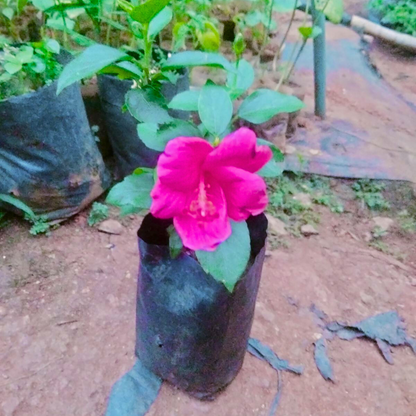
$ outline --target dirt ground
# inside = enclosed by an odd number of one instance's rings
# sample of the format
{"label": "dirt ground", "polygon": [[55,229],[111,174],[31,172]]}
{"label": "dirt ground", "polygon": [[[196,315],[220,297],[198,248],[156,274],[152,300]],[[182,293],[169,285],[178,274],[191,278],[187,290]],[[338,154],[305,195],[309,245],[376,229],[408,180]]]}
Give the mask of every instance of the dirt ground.
{"label": "dirt ground", "polygon": [[[26,223],[15,220],[0,232],[0,416],[102,416],[112,384],[134,364],[135,296],[138,261],[136,233],[142,219],[137,216],[122,218],[123,232],[120,236],[104,234],[87,225],[87,212],[83,212],[52,232],[50,236],[30,237]],[[397,211],[380,214],[396,218],[393,228],[383,240],[389,249],[384,253],[367,244],[368,234],[374,227],[370,213],[357,204],[346,181],[336,180],[331,185],[347,207],[343,214],[332,214],[327,208],[315,206],[314,211],[320,214],[319,235],[307,237],[284,236],[278,249],[268,251],[257,303],[252,335],[273,348],[280,357],[305,366],[304,375],[283,374],[283,393],[277,415],[285,416],[416,416],[416,357],[407,346],[393,349],[394,365],[387,364],[373,343],[358,339],[350,342],[336,340],[329,342],[329,355],[335,372],[335,383],[325,381],[317,371],[313,358],[313,343],[322,333],[309,309],[313,303],[334,319],[353,322],[384,311],[395,310],[404,318],[410,335],[416,336],[416,253],[415,234],[405,234],[398,225]],[[213,402],[199,402],[165,383],[148,416],[250,416],[266,416],[277,387],[276,373],[266,364],[247,354],[243,368],[230,387]],[[374,46],[373,56],[382,75],[410,101],[416,102],[415,75],[403,63],[413,66],[415,61],[406,56],[399,58],[383,47]],[[347,11],[358,13],[363,1],[347,1]],[[400,206],[400,195],[393,194],[391,200]]]}
{"label": "dirt ground", "polygon": [[[108,235],[86,225],[87,212],[83,212],[51,233],[49,237],[29,237],[27,224],[15,221],[1,232],[0,239],[0,363],[0,415],[5,416],[38,416],[51,415],[98,416],[103,414],[111,386],[133,363],[136,275],[138,260],[135,236],[141,217],[124,218],[122,235]],[[313,208],[321,217],[318,236],[298,238],[286,235],[284,247],[269,251],[265,262],[252,335],[272,347],[279,355],[292,363],[306,365],[303,376],[283,374],[284,389],[278,415],[302,415],[324,416],[335,415],[414,416],[416,411],[416,357],[407,346],[394,349],[394,366],[387,364],[373,343],[360,340],[330,342],[329,353],[335,372],[336,383],[325,382],[314,365],[312,344],[321,333],[309,309],[313,303],[332,318],[353,322],[379,312],[395,310],[405,319],[411,335],[416,336],[416,248],[413,235],[405,235],[395,226],[384,239],[394,255],[385,254],[368,246],[366,235],[373,227],[370,214],[352,200],[350,188],[341,181],[333,181],[333,185],[345,204],[345,214],[334,214],[324,207]],[[276,374],[268,365],[247,354],[243,369],[229,388],[214,403],[200,402],[165,384],[149,415],[154,416],[197,416],[206,414],[220,416],[266,415],[276,389]]]}

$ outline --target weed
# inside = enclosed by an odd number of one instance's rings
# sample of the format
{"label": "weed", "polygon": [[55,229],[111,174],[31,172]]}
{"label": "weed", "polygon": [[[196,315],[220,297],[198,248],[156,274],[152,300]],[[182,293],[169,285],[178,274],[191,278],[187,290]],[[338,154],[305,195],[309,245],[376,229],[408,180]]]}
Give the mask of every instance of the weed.
{"label": "weed", "polygon": [[[312,209],[311,203],[327,206],[332,212],[341,213],[344,211],[343,205],[333,193],[330,186],[330,179],[314,175],[306,176],[302,174],[287,173],[272,181],[268,181],[270,195],[270,204],[268,209],[271,214],[285,222],[290,233],[297,237],[301,237],[300,227],[305,224],[318,225],[320,221],[320,214]],[[294,198],[300,194],[306,194],[310,196],[310,203],[306,203]]]}
{"label": "weed", "polygon": [[271,236],[267,239],[269,240],[269,246],[271,251],[276,250],[280,248],[284,248],[286,249],[290,247],[290,243],[287,240],[279,238],[275,236]]}
{"label": "weed", "polygon": [[99,223],[108,218],[109,214],[109,207],[104,204],[98,202],[94,202],[93,204],[87,220],[89,226],[93,226]]}
{"label": "weed", "polygon": [[411,234],[416,233],[416,218],[412,215],[410,215],[408,211],[404,210],[399,213],[399,217],[398,222],[403,232]]}
{"label": "weed", "polygon": [[377,250],[386,254],[392,254],[392,252],[390,248],[386,243],[379,240],[375,240],[371,242],[370,241],[369,246]]}
{"label": "weed", "polygon": [[356,199],[361,200],[363,204],[371,210],[378,211],[387,210],[391,208],[390,203],[386,201],[382,193],[385,189],[385,184],[379,181],[375,181],[367,179],[362,179],[357,181],[352,185],[352,189],[354,190]]}
{"label": "weed", "polygon": [[378,226],[377,226],[373,229],[372,234],[373,238],[375,239],[379,239],[386,235],[387,235],[387,231]]}
{"label": "weed", "polygon": [[30,229],[30,234],[35,236],[41,234],[49,234],[50,230],[50,223],[48,223],[47,217],[42,215],[40,216],[36,216],[33,218],[25,218],[33,224],[31,228]]}

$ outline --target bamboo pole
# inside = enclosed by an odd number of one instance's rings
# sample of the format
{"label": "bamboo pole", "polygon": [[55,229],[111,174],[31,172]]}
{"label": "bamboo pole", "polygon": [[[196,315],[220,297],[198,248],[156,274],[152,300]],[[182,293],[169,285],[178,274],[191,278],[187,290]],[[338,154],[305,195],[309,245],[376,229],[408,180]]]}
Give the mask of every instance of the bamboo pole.
{"label": "bamboo pole", "polygon": [[321,28],[321,33],[313,39],[314,78],[315,106],[315,115],[316,115],[324,119],[326,115],[326,48],[325,41],[326,43],[325,34],[325,16],[323,12],[316,9],[314,0],[311,0],[311,13],[314,26]]}
{"label": "bamboo pole", "polygon": [[384,27],[360,17],[356,15],[352,16],[350,26],[356,29],[360,29],[365,33],[410,50],[416,52],[416,37],[407,34],[403,34],[388,28]]}

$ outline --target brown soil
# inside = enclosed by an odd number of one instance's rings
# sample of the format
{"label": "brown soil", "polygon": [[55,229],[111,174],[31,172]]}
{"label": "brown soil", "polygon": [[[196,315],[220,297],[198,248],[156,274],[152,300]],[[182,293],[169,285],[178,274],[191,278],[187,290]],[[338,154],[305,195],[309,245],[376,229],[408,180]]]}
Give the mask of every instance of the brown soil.
{"label": "brown soil", "polygon": [[[56,415],[98,416],[103,414],[111,386],[133,363],[136,273],[138,262],[135,232],[140,224],[140,217],[122,219],[125,231],[119,236],[109,236],[87,226],[85,212],[55,230],[49,237],[29,237],[26,224],[15,221],[0,234],[0,349],[1,365],[0,388],[0,415],[5,416],[33,416]],[[284,374],[284,390],[278,415],[303,415],[324,416],[335,415],[414,416],[416,407],[416,358],[409,348],[395,348],[394,353],[395,366],[388,365],[372,343],[361,340],[330,342],[329,351],[337,383],[325,382],[314,365],[312,344],[320,334],[309,308],[313,302],[333,319],[353,321],[384,311],[395,309],[405,318],[410,333],[416,336],[416,248],[411,238],[393,230],[385,239],[393,255],[384,254],[370,247],[363,239],[372,226],[368,213],[352,202],[350,188],[339,180],[332,184],[346,203],[347,213],[340,215],[332,214],[325,208],[316,208],[321,214],[320,235],[307,238],[284,237],[289,247],[271,251],[266,259],[252,334],[269,345],[282,357],[306,366],[303,376]],[[198,415],[232,416],[266,415],[276,388],[276,374],[267,364],[247,355],[242,371],[228,389],[214,403],[199,402],[165,384],[150,412],[149,416]]]}
{"label": "brown soil", "polygon": [[[0,232],[0,416],[103,416],[111,386],[134,363],[135,291],[138,262],[136,232],[140,222],[140,217],[123,218],[124,232],[119,236],[110,236],[88,227],[85,211],[51,233],[49,237],[29,237],[27,224],[16,221]],[[306,238],[283,237],[289,247],[270,251],[265,263],[252,334],[273,348],[279,355],[292,363],[305,365],[304,376],[283,374],[284,387],[278,416],[416,416],[416,356],[407,348],[394,348],[394,366],[386,363],[373,343],[359,340],[349,342],[336,340],[329,344],[329,354],[334,368],[336,383],[325,382],[313,362],[313,343],[321,333],[309,308],[313,303],[326,312],[330,318],[353,322],[377,313],[394,309],[405,319],[411,335],[416,336],[416,251],[414,236],[403,233],[397,226],[383,239],[391,254],[385,254],[369,246],[364,240],[373,227],[369,214],[351,201],[351,191],[344,181],[336,181],[333,186],[344,199],[348,211],[341,215],[332,214],[325,208],[315,208],[321,215],[320,235]],[[228,389],[213,402],[200,402],[166,384],[149,412],[149,416],[247,416],[251,415],[266,416],[277,385],[276,374],[268,365],[247,354],[243,369]],[[412,78],[399,76],[403,62],[384,51],[377,59],[380,72],[408,98],[415,93]],[[357,12],[362,1],[347,1],[347,10]],[[332,111],[346,111],[342,102],[333,101]]]}

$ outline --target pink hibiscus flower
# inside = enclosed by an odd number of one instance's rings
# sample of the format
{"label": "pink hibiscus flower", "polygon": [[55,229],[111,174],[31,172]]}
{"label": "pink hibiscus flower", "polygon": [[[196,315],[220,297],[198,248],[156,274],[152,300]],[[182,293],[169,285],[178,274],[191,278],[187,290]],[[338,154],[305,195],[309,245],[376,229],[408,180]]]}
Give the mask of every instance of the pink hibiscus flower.
{"label": "pink hibiscus flower", "polygon": [[251,215],[257,215],[263,212],[268,202],[265,181],[256,174],[272,157],[272,152],[268,146],[256,144],[256,134],[248,128],[241,128],[224,138],[218,146],[214,147],[204,139],[193,137],[179,137],[169,141],[164,152],[159,158],[157,168],[158,179],[151,193],[152,203],[150,210],[155,217],[166,219],[173,218],[175,228],[180,236],[185,247],[194,250],[215,250],[216,246],[227,239],[231,233],[230,219],[237,221],[244,221]]}

